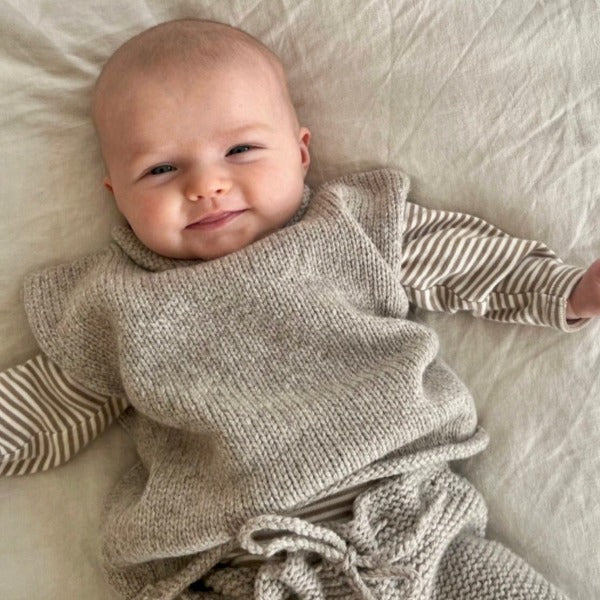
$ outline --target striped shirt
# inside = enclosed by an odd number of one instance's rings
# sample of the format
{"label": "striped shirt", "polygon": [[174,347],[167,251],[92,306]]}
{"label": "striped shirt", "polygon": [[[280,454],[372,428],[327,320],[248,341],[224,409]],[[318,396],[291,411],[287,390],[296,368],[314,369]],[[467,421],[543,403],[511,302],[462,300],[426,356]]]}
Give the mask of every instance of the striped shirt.
{"label": "striped shirt", "polygon": [[[430,209],[408,202],[406,208],[406,228],[403,235],[403,257],[401,280],[411,303],[423,309],[448,312],[467,311],[478,316],[502,322],[550,326],[569,332],[580,325],[566,323],[566,301],[572,289],[583,274],[583,269],[566,265],[542,243],[515,238],[478,218],[461,213]],[[39,355],[25,363],[0,373],[0,475],[22,475],[46,470],[63,464],[99,435],[127,409],[128,399],[97,394],[76,381],[45,356]],[[344,491],[298,510],[292,514],[313,522],[344,520],[351,518],[353,501],[363,487]]]}

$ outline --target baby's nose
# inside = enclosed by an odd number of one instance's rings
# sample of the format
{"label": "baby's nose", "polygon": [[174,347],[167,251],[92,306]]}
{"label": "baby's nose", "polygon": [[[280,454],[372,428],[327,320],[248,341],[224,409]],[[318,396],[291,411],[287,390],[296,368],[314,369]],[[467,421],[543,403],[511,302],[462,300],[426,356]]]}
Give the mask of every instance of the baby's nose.
{"label": "baby's nose", "polygon": [[214,198],[226,195],[231,189],[231,180],[222,173],[209,173],[205,172],[201,173],[191,174],[186,181],[185,196],[189,201],[197,201],[203,199],[207,199]]}

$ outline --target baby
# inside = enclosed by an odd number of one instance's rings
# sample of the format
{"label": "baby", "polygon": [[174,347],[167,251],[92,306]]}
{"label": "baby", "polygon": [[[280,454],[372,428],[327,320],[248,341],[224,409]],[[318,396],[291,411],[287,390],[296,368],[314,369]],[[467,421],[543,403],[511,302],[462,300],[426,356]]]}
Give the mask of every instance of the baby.
{"label": "baby", "polygon": [[482,498],[467,481],[450,471],[446,463],[478,453],[487,444],[468,391],[437,357],[437,340],[432,331],[407,318],[409,302],[434,310],[465,310],[499,321],[549,325],[567,331],[600,314],[600,260],[585,271],[562,263],[542,243],[514,239],[475,217],[425,209],[407,201],[408,179],[397,171],[383,170],[351,175],[311,190],[303,184],[310,162],[310,131],[298,123],[279,58],[255,39],[229,26],[194,19],[160,24],[125,43],[106,63],[94,89],[93,116],[107,170],[104,182],[128,224],[115,230],[113,244],[97,254],[30,276],[24,290],[31,327],[46,357],[82,387],[107,398],[125,398],[130,405],[120,419],[135,440],[140,462],[120,481],[109,499],[103,547],[108,578],[124,599],[233,598],[490,599],[563,599],[563,595],[505,547],[485,539],[486,511]]}
{"label": "baby", "polygon": [[94,98],[93,113],[108,174],[105,184],[114,194],[118,206],[141,243],[161,255],[181,259],[215,259],[234,252],[283,227],[297,212],[302,198],[304,177],[309,165],[309,131],[299,124],[287,90],[284,72],[277,58],[268,49],[230,28],[180,23],[140,38],[120,48],[106,65],[97,83]]}

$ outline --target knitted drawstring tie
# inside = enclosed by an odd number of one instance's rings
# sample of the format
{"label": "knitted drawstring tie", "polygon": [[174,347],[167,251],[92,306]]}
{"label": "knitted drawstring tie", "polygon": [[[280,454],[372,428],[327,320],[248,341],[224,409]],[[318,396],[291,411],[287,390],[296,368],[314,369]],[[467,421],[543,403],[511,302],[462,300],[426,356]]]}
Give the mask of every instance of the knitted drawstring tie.
{"label": "knitted drawstring tie", "polygon": [[248,520],[239,532],[238,541],[244,550],[267,559],[281,552],[287,553],[284,561],[268,562],[260,568],[256,581],[256,598],[279,599],[288,598],[291,591],[301,600],[324,600],[324,594],[318,576],[322,565],[311,566],[312,557],[318,558],[338,572],[346,575],[351,586],[362,600],[377,600],[365,582],[370,579],[391,578],[403,578],[409,581],[410,589],[407,598],[411,598],[420,585],[418,572],[411,567],[393,564],[403,558],[399,556],[386,556],[375,554],[361,554],[333,530],[309,522],[300,518],[271,515],[262,515]]}

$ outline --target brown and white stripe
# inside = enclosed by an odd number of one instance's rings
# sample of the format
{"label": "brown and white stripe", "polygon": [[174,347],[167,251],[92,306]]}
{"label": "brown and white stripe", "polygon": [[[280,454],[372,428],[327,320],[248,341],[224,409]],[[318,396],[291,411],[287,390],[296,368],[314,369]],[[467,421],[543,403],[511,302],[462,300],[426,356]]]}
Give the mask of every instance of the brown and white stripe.
{"label": "brown and white stripe", "polygon": [[551,326],[564,331],[571,331],[574,327],[566,321],[566,302],[571,290],[585,271],[564,264],[548,247],[539,242],[515,238],[480,219],[467,214],[428,209],[409,202],[406,209],[406,227],[403,239],[402,282],[412,303],[427,310],[448,312],[467,311],[475,315],[501,322]]}
{"label": "brown and white stripe", "polygon": [[0,475],[22,475],[46,470],[64,463],[105,430],[128,405],[125,399],[96,394],[76,382],[42,354],[25,363],[0,374]]}

